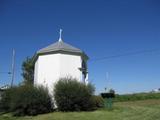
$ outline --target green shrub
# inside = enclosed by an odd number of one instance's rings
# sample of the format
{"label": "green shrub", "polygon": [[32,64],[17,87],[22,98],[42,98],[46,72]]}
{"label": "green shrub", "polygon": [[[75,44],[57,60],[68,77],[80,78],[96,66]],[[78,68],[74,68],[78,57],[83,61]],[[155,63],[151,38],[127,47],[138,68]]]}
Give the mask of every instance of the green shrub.
{"label": "green shrub", "polygon": [[[3,107],[11,112],[13,112],[13,115],[17,116],[28,115],[35,115],[50,112],[52,109],[52,103],[50,95],[48,94],[48,90],[42,87],[35,87],[30,85],[27,85],[23,86],[15,87],[13,92],[13,88],[8,89],[4,94],[3,94],[1,102],[3,105],[3,103],[8,104]],[[6,100],[8,101],[3,101]],[[6,96],[8,97],[5,97]]]}
{"label": "green shrub", "polygon": [[84,111],[93,110],[95,108],[94,103],[92,99],[93,93],[94,93],[94,89],[93,85],[90,84],[86,85],[77,81],[77,80],[70,77],[66,77],[68,78],[62,78],[58,81],[54,87],[54,97],[57,106],[60,111]]}
{"label": "green shrub", "polygon": [[93,100],[96,108],[103,108],[104,106],[104,102],[105,102],[103,98],[100,96],[93,96]]}
{"label": "green shrub", "polygon": [[17,88],[18,87],[13,87],[9,89],[8,88],[5,92],[4,90],[1,96],[0,103],[0,111],[5,112],[10,112],[10,105],[12,101],[12,99]]}

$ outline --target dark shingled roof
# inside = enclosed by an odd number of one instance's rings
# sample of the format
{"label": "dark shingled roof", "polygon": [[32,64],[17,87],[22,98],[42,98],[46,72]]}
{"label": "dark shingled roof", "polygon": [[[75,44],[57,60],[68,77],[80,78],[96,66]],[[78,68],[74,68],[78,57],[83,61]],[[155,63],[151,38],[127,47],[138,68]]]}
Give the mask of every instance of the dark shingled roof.
{"label": "dark shingled roof", "polygon": [[66,43],[61,40],[62,41],[57,41],[57,42],[50,45],[44,48],[40,49],[37,53],[38,54],[44,54],[52,52],[59,52],[60,51],[69,53],[73,53],[82,55],[86,57],[87,57],[88,60],[88,56],[81,50]]}

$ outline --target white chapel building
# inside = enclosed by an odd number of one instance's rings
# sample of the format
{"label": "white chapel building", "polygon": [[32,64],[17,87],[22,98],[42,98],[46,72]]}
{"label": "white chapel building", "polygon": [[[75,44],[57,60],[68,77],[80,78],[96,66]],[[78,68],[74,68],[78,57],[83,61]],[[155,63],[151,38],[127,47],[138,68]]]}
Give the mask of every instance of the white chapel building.
{"label": "white chapel building", "polygon": [[37,51],[35,61],[34,81],[34,85],[42,85],[48,88],[49,92],[52,92],[54,85],[59,79],[65,77],[70,76],[77,79],[77,80],[81,82],[88,83],[88,79],[87,60],[89,59],[87,55],[81,50],[66,43],[62,40],[61,35],[62,30],[60,30],[60,36],[58,41],[48,46]]}

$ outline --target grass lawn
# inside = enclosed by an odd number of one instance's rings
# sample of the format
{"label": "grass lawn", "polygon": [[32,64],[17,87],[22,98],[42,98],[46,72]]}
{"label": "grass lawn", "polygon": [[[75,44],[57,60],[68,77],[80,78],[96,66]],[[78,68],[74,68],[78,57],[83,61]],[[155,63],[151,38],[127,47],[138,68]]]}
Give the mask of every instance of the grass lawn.
{"label": "grass lawn", "polygon": [[23,117],[14,117],[10,114],[1,114],[0,116],[0,120],[160,120],[160,100],[143,100],[143,101],[125,102],[114,103],[114,109],[110,111],[104,109],[91,112],[69,112],[65,113],[59,112],[55,112],[47,114],[40,115],[32,117],[27,117],[29,116]]}

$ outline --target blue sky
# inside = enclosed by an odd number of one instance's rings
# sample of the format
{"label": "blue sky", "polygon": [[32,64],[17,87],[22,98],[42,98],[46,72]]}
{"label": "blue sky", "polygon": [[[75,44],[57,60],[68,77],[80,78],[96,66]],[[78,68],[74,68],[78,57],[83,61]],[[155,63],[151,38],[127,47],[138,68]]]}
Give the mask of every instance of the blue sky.
{"label": "blue sky", "polygon": [[[108,87],[108,82],[106,79],[106,72],[109,72],[109,77],[110,81],[109,86],[115,89],[119,93],[128,93],[149,91],[155,88],[160,88],[160,12],[160,2],[157,0],[13,0],[1,0],[0,5],[0,72],[9,71],[11,67],[11,63],[12,49],[15,48],[16,52],[16,77],[14,83],[17,84],[22,81],[21,72],[21,66],[22,62],[27,56],[31,56],[38,50],[58,40],[59,34],[59,29],[63,28],[63,40],[68,43],[80,48],[86,52],[90,58],[88,63],[89,67],[89,77],[92,83],[95,84],[97,93],[102,92],[107,85]],[[9,75],[0,73],[0,86],[11,83],[11,79]],[[103,59],[102,58],[115,55],[120,55],[142,51],[154,50],[152,49],[157,49],[156,51],[148,52],[126,56],[116,57],[118,58]]]}

